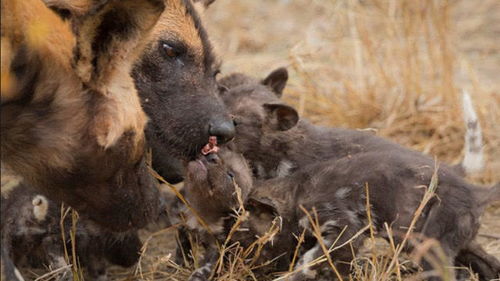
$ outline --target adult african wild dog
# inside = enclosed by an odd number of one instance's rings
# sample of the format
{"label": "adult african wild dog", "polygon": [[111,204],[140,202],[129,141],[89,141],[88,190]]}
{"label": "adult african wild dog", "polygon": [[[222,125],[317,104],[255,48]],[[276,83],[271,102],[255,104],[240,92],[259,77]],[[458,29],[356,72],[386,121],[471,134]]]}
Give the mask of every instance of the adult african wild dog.
{"label": "adult african wild dog", "polygon": [[158,209],[157,190],[144,162],[144,129],[146,121],[130,72],[132,64],[143,47],[144,39],[158,19],[164,8],[163,1],[157,0],[94,1],[42,0],[2,0],[1,99],[1,151],[2,163],[23,177],[28,182],[52,199],[66,202],[84,215],[88,215],[97,222],[115,230],[143,226]]}
{"label": "adult african wild dog", "polygon": [[166,8],[150,35],[148,40],[148,44],[141,58],[133,69],[133,75],[141,100],[142,106],[150,119],[146,131],[147,142],[152,147],[153,167],[161,175],[171,182],[177,182],[182,180],[182,174],[174,171],[183,169],[181,165],[171,166],[177,162],[175,158],[191,160],[197,156],[202,146],[206,144],[209,136],[217,136],[219,143],[223,143],[231,139],[234,134],[234,125],[218,95],[219,88],[215,78],[219,71],[219,65],[205,30],[198,14],[190,0],[170,0],[165,2]]}

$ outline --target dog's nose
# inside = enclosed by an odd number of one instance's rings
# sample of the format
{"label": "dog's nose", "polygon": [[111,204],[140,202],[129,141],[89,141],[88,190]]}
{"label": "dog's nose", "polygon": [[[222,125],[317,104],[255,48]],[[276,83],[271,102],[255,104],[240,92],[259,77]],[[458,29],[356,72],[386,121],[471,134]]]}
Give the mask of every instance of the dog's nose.
{"label": "dog's nose", "polygon": [[210,124],[209,131],[209,135],[212,136],[216,136],[217,138],[217,142],[218,144],[222,144],[227,142],[234,138],[235,132],[235,128],[232,120],[215,120]]}

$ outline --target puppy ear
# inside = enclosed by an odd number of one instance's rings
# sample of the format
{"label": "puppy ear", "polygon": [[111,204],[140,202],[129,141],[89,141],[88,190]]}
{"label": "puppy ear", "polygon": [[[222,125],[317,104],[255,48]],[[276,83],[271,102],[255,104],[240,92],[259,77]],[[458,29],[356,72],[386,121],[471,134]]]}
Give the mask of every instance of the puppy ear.
{"label": "puppy ear", "polygon": [[279,213],[277,205],[272,199],[264,197],[249,197],[246,204],[246,208],[255,214],[263,214],[263,213],[271,215],[274,217],[279,215]]}
{"label": "puppy ear", "polygon": [[[84,10],[84,14],[78,14],[74,12],[70,19],[76,38],[76,46],[74,51],[73,66],[82,83],[89,89],[90,94],[99,96],[103,99],[99,104],[98,114],[95,118],[94,130],[99,144],[105,148],[115,144],[124,132],[130,131],[135,137],[135,144],[142,140],[146,117],[140,105],[140,101],[130,74],[133,65],[147,43],[149,32],[156,24],[165,7],[163,0],[121,0],[117,1],[95,0],[88,0],[98,4],[89,6]],[[72,0],[58,0],[59,3]]]}
{"label": "puppy ear", "polygon": [[298,123],[299,117],[297,111],[292,107],[285,104],[277,103],[268,103],[263,105],[268,115],[269,123],[272,129],[283,131],[286,131],[292,128]]}
{"label": "puppy ear", "polygon": [[114,78],[115,74],[125,68],[128,72],[145,45],[148,33],[156,23],[165,7],[163,1],[159,0],[122,0],[120,1],[103,1],[106,3],[93,6],[86,14],[72,19],[72,24],[77,37],[77,46],[75,52],[74,64],[79,75],[91,88],[97,88],[99,91]]}
{"label": "puppy ear", "polygon": [[286,68],[282,67],[271,72],[266,78],[262,80],[262,84],[270,87],[279,99],[282,95],[282,93],[286,85],[288,78],[288,72]]}
{"label": "puppy ear", "polygon": [[51,9],[63,19],[67,19],[80,16],[96,11],[101,7],[105,5],[110,0],[42,0],[47,7]]}

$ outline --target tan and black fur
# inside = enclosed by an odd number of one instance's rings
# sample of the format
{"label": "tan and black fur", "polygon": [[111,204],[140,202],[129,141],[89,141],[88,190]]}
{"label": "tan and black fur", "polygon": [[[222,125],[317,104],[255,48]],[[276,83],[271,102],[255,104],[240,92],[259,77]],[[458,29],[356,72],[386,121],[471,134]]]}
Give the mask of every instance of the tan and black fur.
{"label": "tan and black fur", "polygon": [[154,0],[134,1],[100,1],[28,0],[24,1],[2,0],[2,34],[1,145],[2,163],[53,200],[64,201],[86,216],[111,228],[122,229],[141,226],[157,211],[158,205],[154,180],[148,171],[144,159],[144,130],[147,118],[143,111],[130,73],[133,63],[144,47],[144,39],[157,21],[164,8],[163,2]]}
{"label": "tan and black fur", "polygon": [[234,132],[233,122],[218,95],[219,86],[215,78],[219,71],[219,64],[197,11],[191,0],[170,0],[165,2],[166,7],[155,27],[147,39],[147,47],[133,69],[133,75],[141,100],[142,105],[150,120],[146,130],[147,141],[153,152],[153,168],[172,184],[182,180],[184,176],[183,161],[193,160],[207,141],[209,136],[217,136],[219,145],[233,138]]}

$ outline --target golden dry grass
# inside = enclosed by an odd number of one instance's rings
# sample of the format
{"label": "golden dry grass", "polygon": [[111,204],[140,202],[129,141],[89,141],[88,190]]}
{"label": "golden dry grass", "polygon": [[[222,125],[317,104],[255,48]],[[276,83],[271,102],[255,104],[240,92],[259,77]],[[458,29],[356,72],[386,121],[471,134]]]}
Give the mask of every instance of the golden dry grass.
{"label": "golden dry grass", "polygon": [[[381,135],[433,156],[446,163],[459,163],[463,156],[464,130],[461,108],[461,90],[466,88],[470,92],[483,129],[487,165],[485,172],[470,179],[477,183],[490,184],[500,181],[500,68],[500,6],[496,0],[303,0],[217,0],[204,15],[209,34],[223,62],[223,75],[236,71],[263,77],[276,67],[288,65],[290,80],[283,99],[298,108],[300,114],[317,124],[351,128],[374,128]],[[171,257],[175,244],[174,227],[157,232],[149,241],[139,269],[132,270],[114,269],[110,273],[113,280],[186,280],[192,270],[173,264]],[[396,253],[397,246],[370,238],[353,269],[352,280],[414,280],[404,274],[412,267],[409,257]],[[484,217],[479,240],[488,251],[500,259],[500,205],[489,207]],[[217,280],[265,280],[261,277],[255,277],[241,258],[245,253],[236,245],[227,245],[227,251],[233,253],[232,258],[228,258]],[[147,238],[151,233],[144,232]]]}

